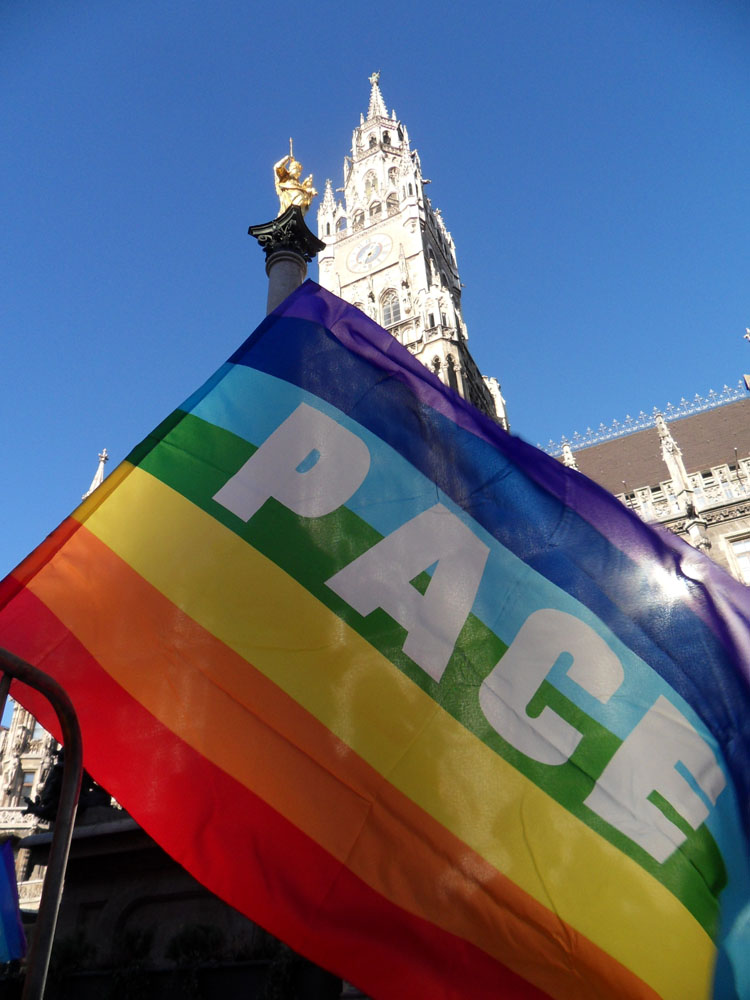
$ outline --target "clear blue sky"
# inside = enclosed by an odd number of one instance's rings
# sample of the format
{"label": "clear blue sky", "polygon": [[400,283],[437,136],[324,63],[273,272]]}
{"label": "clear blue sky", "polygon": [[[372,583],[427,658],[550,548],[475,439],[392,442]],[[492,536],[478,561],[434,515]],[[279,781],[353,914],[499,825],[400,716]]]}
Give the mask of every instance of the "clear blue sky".
{"label": "clear blue sky", "polygon": [[3,482],[0,570],[7,571],[75,506],[95,471],[97,452],[106,445],[115,463],[225,359],[263,317],[265,297],[264,259],[246,229],[275,215],[271,165],[285,151],[290,134],[306,171],[341,184],[343,159],[368,96],[367,75],[380,68],[384,98],[406,124],[457,247],[471,347],[483,371],[501,379],[514,431],[537,443],[733,382],[750,366],[750,346],[741,337],[750,320],[750,169],[750,5],[738,0],[502,0],[483,4],[367,2],[276,5],[245,0],[0,0],[0,326],[3,344],[0,403]]}

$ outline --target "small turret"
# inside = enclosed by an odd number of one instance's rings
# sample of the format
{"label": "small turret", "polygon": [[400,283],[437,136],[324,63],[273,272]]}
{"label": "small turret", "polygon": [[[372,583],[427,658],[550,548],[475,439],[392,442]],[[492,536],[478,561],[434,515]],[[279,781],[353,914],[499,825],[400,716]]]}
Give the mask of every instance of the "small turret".
{"label": "small turret", "polygon": [[327,179],[325,183],[325,189],[319,212],[329,212],[333,213],[335,210],[335,202],[331,180]]}
{"label": "small turret", "polygon": [[318,208],[317,218],[318,226],[318,232],[324,240],[335,233],[335,225],[336,205],[331,180],[327,178],[322,200]]}
{"label": "small turret", "polygon": [[662,457],[668,469],[675,489],[675,493],[678,497],[682,494],[692,492],[690,483],[679,446],[673,437],[665,420],[661,413],[657,413],[654,418],[657,431],[659,435],[662,452]]}
{"label": "small turret", "polygon": [[563,464],[567,467],[578,470],[577,461],[573,452],[569,444],[567,442],[563,444],[562,457]]}

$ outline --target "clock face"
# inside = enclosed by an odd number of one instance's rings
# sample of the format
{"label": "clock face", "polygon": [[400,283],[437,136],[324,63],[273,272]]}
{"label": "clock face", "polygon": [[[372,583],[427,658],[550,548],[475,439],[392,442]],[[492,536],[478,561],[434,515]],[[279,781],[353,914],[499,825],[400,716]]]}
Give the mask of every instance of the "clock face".
{"label": "clock face", "polygon": [[382,264],[388,256],[392,247],[392,239],[385,234],[379,234],[366,237],[356,244],[346,260],[349,271],[360,273],[370,271],[377,264]]}

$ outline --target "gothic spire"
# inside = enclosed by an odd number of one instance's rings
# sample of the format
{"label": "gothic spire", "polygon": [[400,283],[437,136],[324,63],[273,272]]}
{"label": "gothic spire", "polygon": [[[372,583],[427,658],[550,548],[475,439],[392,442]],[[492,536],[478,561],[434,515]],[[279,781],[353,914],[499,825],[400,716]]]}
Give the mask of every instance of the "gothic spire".
{"label": "gothic spire", "polygon": [[331,180],[327,178],[325,185],[325,189],[319,210],[319,214],[326,212],[333,212],[335,209],[335,200]]}
{"label": "gothic spire", "polygon": [[96,473],[88,490],[83,496],[82,499],[86,499],[103,481],[105,464],[109,458],[106,448],[98,455],[99,463]]}
{"label": "gothic spire", "polygon": [[387,111],[379,86],[380,71],[372,73],[369,79],[371,86],[371,91],[368,109],[367,118],[369,120],[376,116],[387,117]]}
{"label": "gothic spire", "polygon": [[673,482],[676,494],[691,491],[691,487],[680,449],[672,435],[662,413],[656,413],[654,418],[657,431],[659,435],[663,459],[668,469]]}

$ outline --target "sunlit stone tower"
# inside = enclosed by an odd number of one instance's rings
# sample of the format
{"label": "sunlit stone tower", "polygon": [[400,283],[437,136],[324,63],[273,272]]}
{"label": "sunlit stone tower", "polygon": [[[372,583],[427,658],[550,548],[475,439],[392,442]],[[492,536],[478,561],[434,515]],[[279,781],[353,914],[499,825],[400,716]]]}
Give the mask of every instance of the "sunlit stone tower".
{"label": "sunlit stone tower", "polygon": [[319,254],[320,284],[360,308],[387,329],[419,359],[445,382],[507,428],[506,408],[497,379],[482,377],[467,347],[467,332],[461,309],[461,287],[453,240],[439,212],[427,197],[418,151],[411,149],[407,129],[396,117],[394,110],[389,117],[379,86],[379,73],[370,76],[371,91],[367,113],[353,132],[351,155],[344,157],[344,202],[337,201],[329,179],[318,212],[318,236],[327,246]]}

